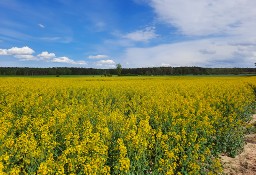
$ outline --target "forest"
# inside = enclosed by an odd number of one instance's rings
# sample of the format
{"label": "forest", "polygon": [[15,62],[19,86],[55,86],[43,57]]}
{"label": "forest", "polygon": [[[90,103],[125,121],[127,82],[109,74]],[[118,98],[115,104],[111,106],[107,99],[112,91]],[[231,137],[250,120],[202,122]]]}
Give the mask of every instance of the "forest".
{"label": "forest", "polygon": [[[256,68],[214,68],[192,67],[148,67],[146,68],[122,68],[120,75],[125,76],[135,76],[144,75],[148,76],[157,75],[235,75],[246,74],[251,75],[256,74]],[[25,76],[48,75],[54,75],[58,76],[63,75],[93,75],[110,76],[119,74],[115,68],[109,69],[85,68],[75,67],[61,67],[41,68],[19,67],[0,67],[0,75],[16,75]]]}

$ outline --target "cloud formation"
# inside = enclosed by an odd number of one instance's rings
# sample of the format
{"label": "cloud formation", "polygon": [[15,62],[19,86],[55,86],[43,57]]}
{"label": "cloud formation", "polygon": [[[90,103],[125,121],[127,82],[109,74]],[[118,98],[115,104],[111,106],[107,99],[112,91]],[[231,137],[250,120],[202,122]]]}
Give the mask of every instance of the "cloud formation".
{"label": "cloud formation", "polygon": [[102,55],[98,54],[100,55],[91,55],[87,57],[90,59],[103,59],[108,58],[110,57],[106,55]]}
{"label": "cloud formation", "polygon": [[96,66],[105,67],[114,67],[116,63],[112,60],[110,59],[106,60],[101,60],[96,62]]}
{"label": "cloud formation", "polygon": [[233,37],[222,39],[218,38],[197,40],[195,41],[187,41],[171,44],[164,44],[153,47],[143,48],[131,48],[127,49],[124,55],[125,61],[129,64],[126,66],[137,67],[141,67],[145,66],[147,67],[167,65],[174,66],[191,66],[214,67],[234,67],[239,61],[240,65],[237,67],[250,67],[252,63],[256,60],[256,45],[246,46],[240,44],[240,38],[235,41]]}
{"label": "cloud formation", "polygon": [[56,57],[54,53],[49,53],[46,51],[42,52],[43,53],[36,55],[40,58],[43,59],[48,59],[55,58]]}
{"label": "cloud formation", "polygon": [[20,48],[16,47],[13,47],[9,49],[0,49],[0,55],[30,55],[34,53],[34,50],[28,47],[29,46],[25,46]]}
{"label": "cloud formation", "polygon": [[60,63],[64,63],[76,65],[85,65],[88,64],[84,61],[76,61],[65,56],[61,57],[55,57],[57,56],[53,53],[49,53],[48,51],[44,51],[36,56],[32,55],[36,52],[35,51],[27,46],[25,46],[20,48],[18,47],[13,47],[9,49],[0,49],[0,56],[5,56],[9,55],[19,59],[23,61],[42,60],[47,62]]}
{"label": "cloud formation", "polygon": [[7,52],[7,50],[5,49],[0,49],[0,55],[8,55]]}
{"label": "cloud formation", "polygon": [[123,35],[123,38],[128,39],[134,41],[142,42],[146,42],[157,37],[158,36],[155,32],[155,28],[153,27],[146,27],[146,28],[142,30],[138,30],[127,34]]}
{"label": "cloud formation", "polygon": [[[23,7],[22,3],[16,2],[6,4],[6,6],[0,6],[1,12],[6,17],[1,21],[0,34],[0,42],[4,48],[11,45],[16,47],[0,49],[0,54],[5,58],[1,60],[11,65],[15,66],[15,61],[10,62],[9,58],[12,57],[18,60],[36,60],[35,65],[39,64],[46,65],[65,65],[86,64],[83,60],[88,61],[89,67],[98,66],[115,66],[114,62],[120,63],[124,66],[130,67],[167,66],[240,67],[253,67],[256,60],[256,0],[198,0],[194,1],[188,0],[131,0],[136,3],[129,2],[130,8],[124,11],[115,11],[116,8],[126,8],[128,2],[120,3],[107,2],[109,3],[92,2],[88,9],[78,14],[74,14],[73,12],[83,6],[84,3],[78,3],[73,6],[68,2],[66,0],[62,10],[68,13],[43,13],[54,10],[49,7],[42,7],[42,13],[35,12],[34,4],[28,3],[23,4],[28,8],[25,11],[20,8],[11,8],[8,6]],[[19,43],[29,43],[32,49],[27,46],[23,47],[18,46]],[[43,48],[37,54],[32,48],[39,48]],[[88,55],[84,56],[84,53],[91,53],[96,51],[96,55]],[[72,20],[66,21],[60,20],[68,16]],[[45,51],[44,47],[51,47],[53,51]],[[76,57],[85,58],[81,61],[77,61]],[[126,23],[119,23],[126,17]],[[45,26],[42,22],[46,22],[50,27]],[[69,53],[60,55],[54,53],[61,53]],[[73,47],[69,46],[74,40]],[[100,9],[101,13],[94,13]],[[127,12],[133,13],[127,16]],[[45,14],[49,14],[46,20]],[[31,24],[36,28],[30,28]],[[111,53],[111,56],[103,54]],[[81,26],[81,30],[76,29]],[[47,33],[44,32],[47,27]],[[27,65],[31,65],[29,61]]]}
{"label": "cloud formation", "polygon": [[51,62],[60,63],[65,63],[77,65],[83,65],[87,63],[84,61],[75,61],[69,58],[64,56],[64,57],[53,58],[51,61]]}
{"label": "cloud formation", "polygon": [[32,60],[36,60],[36,57],[32,55],[14,55],[14,57],[18,58],[24,61]]}
{"label": "cloud formation", "polygon": [[27,46],[25,46],[20,48],[18,47],[13,47],[9,49],[0,49],[0,55],[9,55],[13,56],[22,60],[34,60],[37,58],[32,55],[35,51]]}
{"label": "cloud formation", "polygon": [[176,27],[182,34],[187,35],[199,36],[214,35],[241,35],[246,34],[245,32],[249,30],[251,32],[255,30],[256,24],[256,12],[254,8],[256,5],[256,1],[250,0],[237,0],[233,1],[227,0],[199,0],[195,1],[185,0],[151,0],[150,3],[159,19],[168,25]]}
{"label": "cloud formation", "polygon": [[40,23],[37,25],[41,28],[45,28],[46,27],[42,24]]}
{"label": "cloud formation", "polygon": [[195,1],[185,0],[151,0],[146,2],[152,7],[155,12],[157,20],[162,22],[170,28],[170,33],[174,30],[179,31],[175,34],[186,39],[179,41],[162,44],[144,48],[135,47],[127,48],[122,56],[127,64],[127,67],[146,67],[166,65],[175,66],[191,66],[214,67],[253,67],[256,60],[256,17],[256,10],[255,12],[256,1],[248,0],[238,0],[234,1],[224,0],[199,0]]}

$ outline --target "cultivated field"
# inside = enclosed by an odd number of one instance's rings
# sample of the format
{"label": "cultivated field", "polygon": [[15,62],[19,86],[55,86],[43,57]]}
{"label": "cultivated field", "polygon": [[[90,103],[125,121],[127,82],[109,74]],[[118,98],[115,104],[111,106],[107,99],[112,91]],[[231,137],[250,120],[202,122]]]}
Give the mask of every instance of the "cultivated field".
{"label": "cultivated field", "polygon": [[223,172],[219,154],[234,156],[243,148],[246,126],[254,109],[255,101],[256,77],[234,77],[121,77],[70,77],[66,78],[58,77],[43,78],[1,77],[0,82],[0,174],[149,174],[218,174]]}

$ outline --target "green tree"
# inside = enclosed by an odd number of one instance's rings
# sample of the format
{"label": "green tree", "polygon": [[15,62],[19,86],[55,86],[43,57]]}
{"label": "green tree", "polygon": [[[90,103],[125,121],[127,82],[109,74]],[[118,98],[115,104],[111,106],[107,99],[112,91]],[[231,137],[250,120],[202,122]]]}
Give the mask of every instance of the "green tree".
{"label": "green tree", "polygon": [[120,63],[119,62],[116,66],[117,75],[120,76],[121,76],[122,71],[122,67]]}

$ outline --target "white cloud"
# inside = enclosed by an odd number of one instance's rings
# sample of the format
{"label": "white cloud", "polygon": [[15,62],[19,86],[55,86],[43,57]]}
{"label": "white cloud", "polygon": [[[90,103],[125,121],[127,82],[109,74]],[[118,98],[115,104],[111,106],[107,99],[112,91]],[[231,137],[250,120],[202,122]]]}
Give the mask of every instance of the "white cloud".
{"label": "white cloud", "polygon": [[42,37],[39,39],[46,41],[58,41],[62,39],[61,37]]}
{"label": "white cloud", "polygon": [[41,28],[45,28],[45,26],[44,25],[39,23],[38,26]]}
{"label": "white cloud", "polygon": [[142,30],[138,30],[134,32],[129,33],[122,36],[123,38],[135,41],[144,42],[146,42],[157,37],[158,36],[155,32],[155,28],[153,27],[146,27],[146,28]]}
{"label": "white cloud", "polygon": [[52,62],[63,63],[71,63],[74,61],[72,60],[67,57],[57,57],[59,58],[54,58],[53,57]]}
{"label": "white cloud", "polygon": [[38,60],[37,59],[35,56],[31,55],[15,55],[15,57],[20,59],[24,61],[34,60]]}
{"label": "white cloud", "polygon": [[48,62],[60,63],[64,63],[76,65],[83,65],[88,64],[84,61],[76,61],[64,56],[62,57],[55,57],[57,56],[53,53],[50,53],[46,51],[45,51],[41,53],[36,56],[33,55],[34,51],[34,50],[26,46],[21,48],[15,47],[13,47],[9,49],[0,49],[0,55],[9,55],[14,56],[14,57],[24,61],[41,60]]}
{"label": "white cloud", "polygon": [[46,51],[42,52],[43,53],[36,55],[40,58],[43,59],[48,59],[55,58],[56,57],[54,53],[49,53]]}
{"label": "white cloud", "polygon": [[69,58],[64,56],[64,57],[53,58],[51,61],[51,62],[60,63],[64,63],[73,64],[76,65],[74,64],[79,65],[83,65],[87,63],[84,61],[75,61]]}
{"label": "white cloud", "polygon": [[[153,47],[141,48],[135,47],[127,48],[125,52],[121,57],[124,58],[123,62],[128,63],[126,67],[140,67],[163,66],[167,65],[174,66],[191,66],[214,67],[254,67],[254,63],[256,62],[256,17],[256,10],[255,12],[256,1],[248,0],[237,0],[233,1],[225,0],[199,0],[195,1],[187,0],[150,0],[149,3],[154,10],[158,18],[157,19],[162,21],[170,27],[170,33],[175,33],[177,37],[182,37],[183,42],[160,44]],[[193,40],[183,40],[187,38],[191,38]],[[177,32],[172,29],[176,28]],[[189,37],[183,37],[185,35]]]}
{"label": "white cloud", "polygon": [[116,63],[112,60],[102,60],[97,63],[106,64],[114,64]]}
{"label": "white cloud", "polygon": [[87,57],[90,59],[100,59],[109,58],[109,56],[105,55],[91,55]]}
{"label": "white cloud", "polygon": [[251,34],[255,32],[256,26],[256,12],[255,8],[256,4],[256,1],[252,0],[236,0],[232,1],[228,0],[199,0],[195,1],[187,0],[150,0],[150,4],[155,11],[159,19],[169,25],[177,28],[182,34],[198,36],[213,35],[225,34],[227,35],[242,34],[242,35],[249,31]]}
{"label": "white cloud", "polygon": [[103,67],[106,66],[112,67],[115,66],[116,63],[112,60],[110,59],[106,60],[101,60],[96,62],[96,65],[99,66]]}
{"label": "white cloud", "polygon": [[9,49],[0,49],[0,55],[11,55],[22,60],[36,60],[36,57],[33,56],[34,50],[26,46],[24,47],[19,48],[17,47],[13,47]]}
{"label": "white cloud", "polygon": [[162,63],[161,66],[162,67],[170,67],[171,65],[166,63]]}
{"label": "white cloud", "polygon": [[232,37],[223,39],[219,38],[208,39],[192,41],[187,41],[178,43],[170,44],[164,44],[153,47],[143,48],[128,48],[123,56],[125,62],[129,62],[128,67],[146,67],[166,65],[175,66],[191,66],[214,67],[252,67],[256,59],[255,51],[256,49],[256,45],[247,46],[243,46],[240,42],[240,38],[235,39]]}
{"label": "white cloud", "polygon": [[6,50],[8,55],[32,55],[34,52],[35,51],[27,46],[20,48],[16,47],[12,47],[12,48]]}
{"label": "white cloud", "polygon": [[84,65],[88,64],[84,61],[74,61],[73,65],[74,64],[79,65]]}
{"label": "white cloud", "polygon": [[0,49],[0,55],[8,55],[7,50],[5,49]]}

